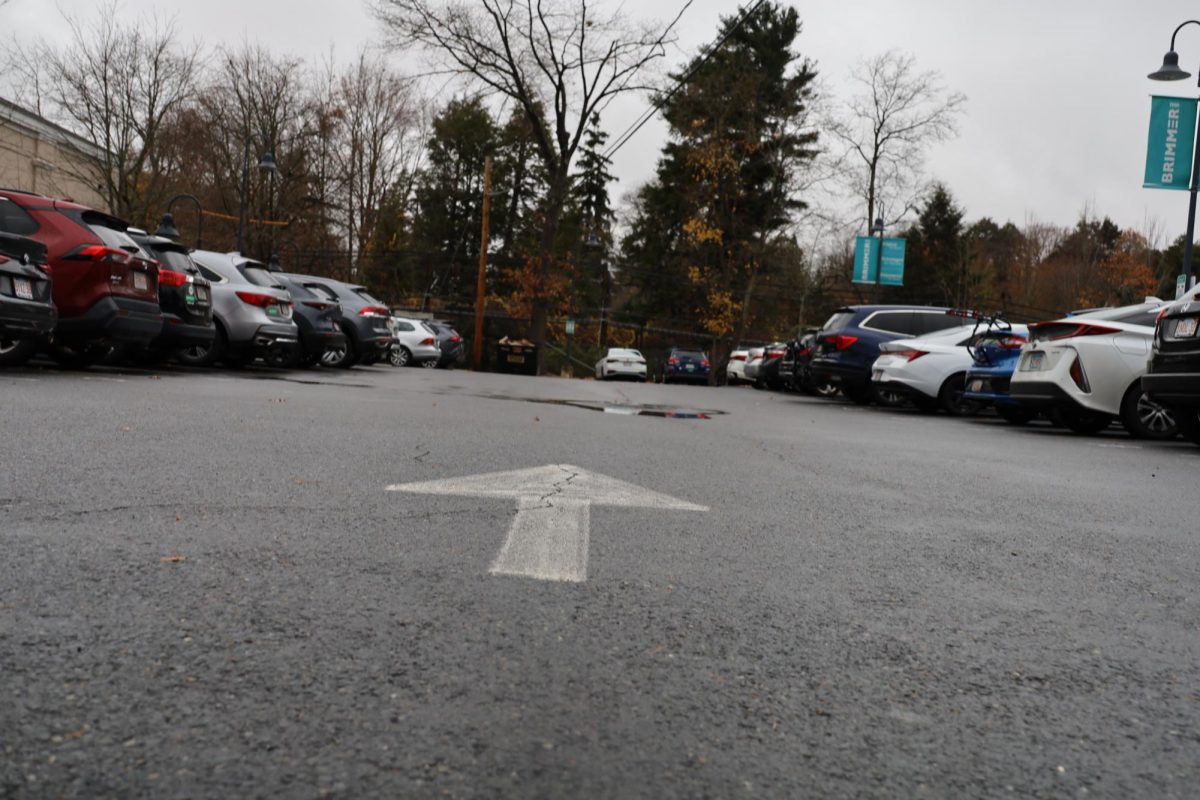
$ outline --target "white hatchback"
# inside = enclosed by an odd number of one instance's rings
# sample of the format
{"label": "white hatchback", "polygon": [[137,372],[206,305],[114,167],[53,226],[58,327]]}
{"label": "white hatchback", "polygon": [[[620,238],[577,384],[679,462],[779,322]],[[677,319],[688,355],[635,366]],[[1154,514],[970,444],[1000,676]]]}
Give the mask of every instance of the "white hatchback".
{"label": "white hatchback", "polygon": [[[968,346],[977,333],[983,333],[985,328],[971,325],[939,331],[918,337],[885,342],[879,346],[881,354],[872,365],[872,381],[878,393],[896,393],[908,399],[922,411],[932,412],[939,408],[954,416],[968,415],[979,410],[979,404],[962,398],[966,372],[974,362]],[[1019,326],[1019,333],[1024,334],[1024,328]]]}
{"label": "white hatchback", "polygon": [[1011,382],[1010,395],[1024,406],[1047,410],[1060,422],[1077,433],[1096,433],[1106,428],[1117,417],[1132,436],[1167,440],[1176,436],[1177,430],[1169,411],[1146,396],[1141,389],[1141,376],[1146,373],[1158,313],[1168,305],[1154,297],[1145,302],[1125,307],[1103,309],[1030,326],[1030,341],[1023,347]]}
{"label": "white hatchback", "polygon": [[423,320],[393,316],[389,318],[388,327],[392,332],[394,341],[389,352],[389,362],[394,366],[403,366],[418,365],[434,368],[441,356],[441,350],[437,341],[437,334]]}
{"label": "white hatchback", "polygon": [[645,381],[647,376],[647,367],[645,359],[638,350],[625,348],[609,348],[604,358],[595,363],[595,376],[597,380],[604,380],[620,378]]}

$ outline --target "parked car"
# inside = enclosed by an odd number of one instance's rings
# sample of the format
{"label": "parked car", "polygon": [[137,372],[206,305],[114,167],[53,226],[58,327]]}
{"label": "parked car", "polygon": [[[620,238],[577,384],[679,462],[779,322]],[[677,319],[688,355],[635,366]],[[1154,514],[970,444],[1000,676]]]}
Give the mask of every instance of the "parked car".
{"label": "parked car", "polygon": [[126,233],[128,225],[120,219],[76,203],[13,190],[0,190],[0,232],[28,236],[47,246],[53,300],[58,316],[51,348],[52,357],[67,366],[87,366],[105,357],[114,345],[145,346],[162,332],[163,316],[158,301],[158,271],[155,263],[139,256],[139,248]]}
{"label": "parked car", "polygon": [[982,402],[965,396],[966,374],[975,361],[969,348],[982,333],[975,324],[935,332],[919,337],[890,341],[880,345],[881,353],[872,367],[872,380],[876,387],[897,392],[921,410],[928,413],[940,409],[953,416],[965,416],[977,413],[983,406]]}
{"label": "parked car", "polygon": [[814,380],[811,368],[811,362],[816,343],[817,331],[810,331],[788,345],[787,351],[780,363],[780,377],[789,389],[819,396],[831,396],[839,390],[833,383],[818,383]]}
{"label": "parked car", "polygon": [[748,350],[744,368],[742,373],[745,380],[752,383],[756,381],[762,362],[765,348],[761,347],[753,347]]}
{"label": "parked car", "polygon": [[969,347],[973,362],[966,374],[965,399],[992,406],[997,415],[1011,424],[1026,424],[1038,415],[1037,410],[1023,406],[1010,395],[1011,379],[1020,356],[1021,348],[1028,340],[1028,328],[1001,325],[991,327],[979,334]]}
{"label": "parked car", "polygon": [[1142,388],[1149,397],[1169,410],[1181,434],[1196,444],[1200,444],[1200,317],[1200,285],[1161,310],[1157,318],[1148,372],[1141,379]]}
{"label": "parked car", "polygon": [[726,381],[728,385],[734,385],[746,381],[745,374],[746,362],[749,354],[749,350],[743,348],[734,350],[731,353],[726,368]]}
{"label": "parked car", "polygon": [[394,336],[394,342],[389,354],[389,361],[394,367],[418,365],[426,367],[436,367],[444,354],[438,343],[436,332],[422,320],[393,316],[390,320],[390,326]]}
{"label": "parked car", "polygon": [[158,301],[163,314],[163,324],[160,334],[143,348],[143,356],[155,360],[162,360],[180,349],[210,346],[216,334],[212,307],[211,282],[202,275],[199,268],[191,258],[187,247],[164,237],[150,235],[141,230],[130,228],[127,232],[148,257],[159,262]]}
{"label": "parked car", "polygon": [[787,345],[782,342],[775,342],[764,347],[754,369],[753,379],[755,388],[760,389],[781,389],[785,384],[780,372],[780,367],[787,350]]}
{"label": "parked car", "polygon": [[41,341],[53,332],[57,315],[51,299],[52,291],[50,277],[46,270],[48,252],[45,245],[27,237],[0,232],[0,367],[15,366],[26,362],[36,351]]}
{"label": "parked car", "polygon": [[370,295],[364,286],[342,282],[329,278],[308,275],[286,274],[289,278],[300,283],[303,287],[324,299],[338,303],[342,312],[341,328],[346,337],[346,346],[344,350],[328,350],[322,362],[325,366],[347,368],[359,364],[367,366],[387,357],[393,342],[392,332],[389,328],[390,310],[385,304]]}
{"label": "parked car", "polygon": [[844,306],[836,310],[818,333],[810,368],[816,384],[829,383],[838,386],[844,395],[856,403],[868,403],[878,399],[871,380],[871,367],[879,354],[879,344],[903,338],[909,338],[962,325],[962,317],[953,315],[948,308],[941,307],[890,305]]}
{"label": "parked car", "polygon": [[707,354],[700,350],[693,348],[671,347],[663,360],[659,365],[657,378],[660,383],[666,384],[674,382],[690,382],[707,384],[710,372],[710,362]]}
{"label": "parked car", "polygon": [[621,378],[645,381],[647,376],[647,368],[645,359],[637,349],[617,348],[609,348],[604,357],[595,364],[595,376],[597,380],[605,380],[617,378]]}
{"label": "parked car", "polygon": [[323,363],[327,360],[337,361],[342,358],[348,345],[347,338],[342,329],[342,309],[338,303],[310,290],[292,276],[272,269],[271,276],[278,284],[286,288],[293,301],[293,319],[297,326],[299,340],[292,361],[293,365],[310,367]]}
{"label": "parked car", "polygon": [[294,357],[294,351],[299,343],[299,330],[293,318],[293,304],[291,296],[264,264],[237,253],[223,253],[196,250],[191,255],[204,277],[210,281],[213,295],[213,312],[216,334],[210,346],[195,345],[177,350],[176,357],[183,363],[193,365],[211,365],[220,361],[237,368],[258,357],[273,363],[289,363]]}
{"label": "parked car", "polygon": [[1011,397],[1027,408],[1050,411],[1065,426],[1078,433],[1095,433],[1105,429],[1118,417],[1129,433],[1138,438],[1169,439],[1177,436],[1177,426],[1168,408],[1146,394],[1141,379],[1146,371],[1155,329],[1154,322],[1165,304],[1156,298],[1148,298],[1145,303],[1091,312],[1030,326],[1029,342],[1023,346],[1010,387]]}
{"label": "parked car", "polygon": [[461,363],[465,358],[465,350],[462,338],[448,321],[430,320],[426,324],[436,335],[441,355],[434,366],[441,368],[451,368]]}

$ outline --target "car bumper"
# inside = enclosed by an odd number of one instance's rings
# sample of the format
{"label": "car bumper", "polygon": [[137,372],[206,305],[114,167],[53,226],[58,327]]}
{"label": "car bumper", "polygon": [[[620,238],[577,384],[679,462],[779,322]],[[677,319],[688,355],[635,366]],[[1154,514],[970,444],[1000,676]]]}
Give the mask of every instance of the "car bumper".
{"label": "car bumper", "polygon": [[993,404],[1015,406],[1019,404],[1011,397],[1010,391],[1011,385],[1011,375],[991,375],[968,372],[965,383],[964,398]]}
{"label": "car bumper", "polygon": [[851,367],[827,360],[812,360],[810,370],[814,382],[829,382],[841,386],[866,386],[870,383],[871,377],[870,370],[857,367]]}
{"label": "car bumper", "polygon": [[304,331],[299,334],[304,347],[311,355],[318,356],[329,350],[344,347],[348,338],[339,330],[334,331]]}
{"label": "car bumper", "polygon": [[625,377],[645,379],[647,372],[645,367],[626,367],[609,365],[604,368],[603,375],[606,378],[619,377]]}
{"label": "car bumper", "polygon": [[204,346],[210,345],[214,339],[216,330],[214,324],[210,322],[206,324],[187,322],[172,314],[164,314],[164,320],[161,333],[157,341],[161,344],[173,348],[177,347]]}
{"label": "car bumper", "polygon": [[1022,407],[1040,409],[1049,409],[1059,407],[1082,406],[1057,383],[1046,381],[1020,381],[1011,383],[1010,398]]}
{"label": "car bumper", "polygon": [[162,332],[164,317],[158,304],[129,298],[111,296],[101,299],[81,315],[59,319],[55,332],[56,336],[63,339],[92,339],[134,344],[147,344]]}
{"label": "car bumper", "polygon": [[1178,407],[1200,407],[1200,373],[1148,373],[1141,378],[1141,385],[1144,392],[1164,405]]}
{"label": "car bumper", "polygon": [[4,297],[0,304],[0,338],[12,340],[30,338],[51,333],[55,327],[57,316],[54,306],[50,302]]}

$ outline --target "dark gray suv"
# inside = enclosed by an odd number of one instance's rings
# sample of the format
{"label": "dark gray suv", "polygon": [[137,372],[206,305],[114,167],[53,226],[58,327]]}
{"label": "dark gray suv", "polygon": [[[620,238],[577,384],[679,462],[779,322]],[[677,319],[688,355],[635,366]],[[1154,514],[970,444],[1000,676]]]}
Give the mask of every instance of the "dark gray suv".
{"label": "dark gray suv", "polygon": [[392,333],[388,325],[390,309],[367,292],[366,287],[317,276],[285,273],[287,278],[298,283],[318,296],[339,303],[342,314],[341,326],[346,338],[346,348],[327,350],[321,361],[325,366],[347,368],[356,364],[369,365],[387,357],[393,341]]}

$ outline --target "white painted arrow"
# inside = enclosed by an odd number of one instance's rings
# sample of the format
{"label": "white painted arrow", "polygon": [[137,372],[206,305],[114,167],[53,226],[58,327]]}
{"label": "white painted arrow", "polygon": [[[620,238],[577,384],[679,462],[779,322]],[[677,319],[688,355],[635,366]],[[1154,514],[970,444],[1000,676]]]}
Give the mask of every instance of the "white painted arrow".
{"label": "white painted arrow", "polygon": [[489,570],[490,574],[528,577],[544,580],[581,582],[586,580],[590,525],[589,506],[646,507],[670,510],[707,511],[707,507],[694,504],[570,465],[548,465],[529,469],[482,474],[460,478],[386,486],[386,490],[411,493],[508,498],[517,499],[517,511],[502,549]]}

